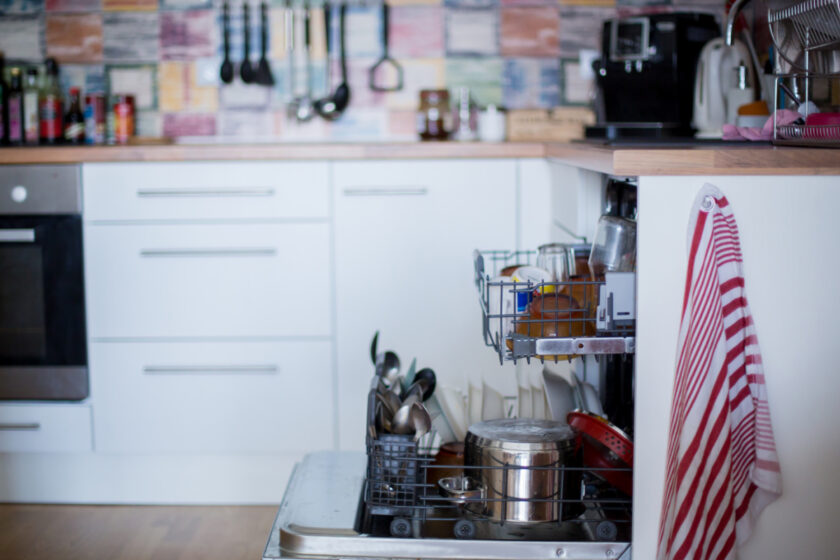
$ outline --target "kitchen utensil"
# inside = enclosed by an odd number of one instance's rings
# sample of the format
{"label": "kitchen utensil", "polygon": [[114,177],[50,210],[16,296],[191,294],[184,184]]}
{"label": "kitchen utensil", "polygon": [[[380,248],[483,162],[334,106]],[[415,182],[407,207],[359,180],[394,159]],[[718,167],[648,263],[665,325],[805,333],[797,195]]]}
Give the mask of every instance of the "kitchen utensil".
{"label": "kitchen utensil", "polygon": [[744,43],[736,40],[731,47],[727,46],[723,38],[718,37],[709,41],[703,48],[698,61],[695,80],[694,101],[694,108],[692,124],[697,130],[697,138],[720,138],[722,134],[722,125],[727,122],[728,104],[728,93],[736,84],[734,69],[743,64],[748,70],[750,83],[754,83],[754,74],[748,49]]}
{"label": "kitchen utensil", "polygon": [[411,363],[408,369],[405,374],[402,378],[401,383],[402,392],[406,392],[411,385],[414,381],[415,376],[417,372],[416,367],[416,358],[413,358]]}
{"label": "kitchen utensil", "polygon": [[222,20],[223,42],[223,60],[220,69],[220,78],[223,83],[228,84],[232,82],[234,77],[234,70],[233,65],[230,59],[230,24],[229,3],[225,1],[222,7]]}
{"label": "kitchen utensil", "polygon": [[502,394],[482,381],[482,400],[481,417],[482,421],[497,419],[505,417],[504,404],[504,398]]}
{"label": "kitchen utensil", "polygon": [[246,0],[243,4],[243,59],[240,65],[240,77],[244,84],[251,84],[254,80],[254,70],[250,62],[250,9],[249,4]]}
{"label": "kitchen utensil", "polygon": [[580,467],[580,458],[575,449],[576,436],[568,426],[558,422],[522,418],[492,420],[471,426],[465,441],[465,475],[475,478],[485,487],[486,500],[482,503],[470,503],[465,507],[475,514],[486,517],[492,521],[517,524],[528,524],[569,519],[580,513],[581,509],[561,500],[580,499],[580,471],[563,469],[563,467]]}
{"label": "kitchen utensil", "polygon": [[429,413],[422,404],[412,397],[406,400],[394,415],[391,421],[391,432],[397,434],[414,434],[415,440],[419,439],[431,429],[432,422]]}
{"label": "kitchen utensil", "polygon": [[451,427],[456,440],[463,441],[465,437],[468,427],[467,412],[462,394],[457,390],[451,387],[441,386],[436,395],[442,411],[450,427]]}
{"label": "kitchen utensil", "polygon": [[438,483],[441,495],[447,498],[452,502],[458,504],[463,504],[469,502],[479,502],[484,499],[484,486],[477,480],[471,477],[463,476],[454,476],[450,477],[441,478]]}
{"label": "kitchen utensil", "polygon": [[[346,3],[341,3],[339,10],[339,41],[341,82],[334,92],[328,97],[316,101],[315,110],[322,118],[332,121],[338,119],[346,109],[351,99],[351,92],[347,80],[347,71],[345,37]],[[327,30],[327,39],[328,59],[331,59],[330,52],[330,9],[328,3],[325,7],[325,22]]]}
{"label": "kitchen utensil", "polygon": [[624,218],[603,215],[599,219],[588,262],[593,279],[601,279],[606,271],[631,272],[635,270],[636,229],[636,222]]}
{"label": "kitchen utensil", "polygon": [[298,122],[307,122],[313,118],[316,114],[312,97],[311,86],[311,51],[310,16],[309,8],[305,4],[304,9],[304,71],[305,81],[304,94],[296,99],[294,103],[295,107],[295,117]]}
{"label": "kitchen utensil", "polygon": [[434,372],[431,368],[424,368],[416,372],[413,383],[406,392],[407,397],[414,391],[418,391],[420,395],[421,400],[424,401],[431,397],[434,392],[436,385],[436,376]]}
{"label": "kitchen utensil", "polygon": [[576,408],[571,384],[562,376],[552,372],[548,369],[544,368],[542,374],[550,419],[563,423],[567,423],[567,414],[575,408]]}
{"label": "kitchen utensil", "polygon": [[593,473],[603,478],[627,495],[632,495],[632,472],[625,470],[617,470],[632,468],[633,462],[633,444],[626,434],[607,420],[597,415],[582,411],[572,411],[567,415],[568,425],[583,435],[583,461],[584,465],[593,469]]}
{"label": "kitchen utensil", "polygon": [[[372,91],[379,92],[387,92],[398,91],[403,88],[403,69],[397,61],[390,57],[389,52],[389,16],[390,8],[388,3],[383,1],[381,5],[381,34],[383,54],[381,58],[376,61],[369,71],[369,86]],[[388,77],[393,76],[393,83],[390,85],[382,85],[382,76]]]}
{"label": "kitchen utensil", "polygon": [[254,79],[256,83],[266,86],[273,86],[275,82],[270,65],[266,56],[268,45],[268,27],[267,6],[266,2],[261,2],[260,7],[260,34],[261,38],[260,51],[260,56]]}

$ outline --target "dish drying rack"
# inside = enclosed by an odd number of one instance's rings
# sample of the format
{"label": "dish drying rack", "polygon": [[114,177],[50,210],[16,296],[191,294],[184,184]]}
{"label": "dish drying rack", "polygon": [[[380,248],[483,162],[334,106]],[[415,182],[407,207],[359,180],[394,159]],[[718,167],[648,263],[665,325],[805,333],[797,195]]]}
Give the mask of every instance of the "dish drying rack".
{"label": "dish drying rack", "polygon": [[[482,312],[482,326],[485,343],[498,353],[500,362],[537,359],[544,361],[570,360],[580,355],[631,354],[635,352],[635,273],[607,273],[604,281],[589,280],[556,282],[515,282],[498,278],[499,271],[514,264],[531,265],[536,259],[537,251],[476,250],[474,254],[475,283]],[[543,294],[549,301],[552,294],[571,295],[574,303],[567,309],[561,310],[564,317],[557,313],[548,318],[532,318],[524,304],[535,294]],[[512,295],[515,302],[514,309],[504,309],[504,303]]]}
{"label": "dish drying rack", "polygon": [[[837,112],[840,101],[840,68],[836,63],[840,58],[840,0],[805,0],[777,10],[768,9],[768,23],[771,37],[777,54],[789,66],[788,71],[778,73],[775,78],[774,108],[786,108],[788,104],[786,97],[792,98],[798,105],[814,103],[835,106],[833,112]],[[825,147],[840,147],[840,124],[778,124],[774,110],[774,144]]]}

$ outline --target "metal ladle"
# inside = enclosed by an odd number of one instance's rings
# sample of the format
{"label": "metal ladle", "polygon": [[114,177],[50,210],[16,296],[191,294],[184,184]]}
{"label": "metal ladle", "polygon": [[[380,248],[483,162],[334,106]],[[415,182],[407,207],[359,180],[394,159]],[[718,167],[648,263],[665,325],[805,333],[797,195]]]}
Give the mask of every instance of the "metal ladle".
{"label": "metal ladle", "polygon": [[309,82],[309,44],[310,40],[309,33],[309,11],[307,7],[304,8],[305,12],[304,40],[305,44],[306,84],[304,95],[297,95],[296,89],[296,72],[297,68],[296,51],[296,8],[289,3],[286,11],[287,49],[287,56],[289,60],[289,88],[292,98],[287,107],[287,117],[302,122],[310,121],[315,115]]}
{"label": "metal ladle", "polygon": [[[347,73],[345,39],[346,4],[342,3],[339,9],[339,41],[341,76],[341,83],[332,94],[315,102],[315,109],[322,118],[333,121],[339,118],[349,105],[350,97],[350,89],[347,80]],[[330,63],[330,9],[329,5],[325,4],[324,11],[325,17],[328,57],[328,66]]]}

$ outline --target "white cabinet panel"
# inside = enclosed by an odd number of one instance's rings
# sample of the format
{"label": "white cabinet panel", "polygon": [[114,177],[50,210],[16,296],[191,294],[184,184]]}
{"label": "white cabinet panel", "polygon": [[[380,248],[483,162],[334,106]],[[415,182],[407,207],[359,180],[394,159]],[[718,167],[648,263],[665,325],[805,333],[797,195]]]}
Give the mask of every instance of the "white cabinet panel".
{"label": "white cabinet panel", "polygon": [[330,229],[328,224],[280,224],[85,225],[86,283],[89,334],[94,338],[169,337],[325,336],[330,334]]}
{"label": "white cabinet panel", "polygon": [[82,452],[91,450],[91,411],[89,406],[76,404],[69,405],[53,404],[16,404],[0,404],[0,452]]}
{"label": "white cabinet panel", "polygon": [[135,163],[97,163],[83,165],[84,214],[85,220],[163,220],[273,218],[325,218],[329,211],[329,164],[325,162],[181,162],[161,163],[139,162]]}
{"label": "white cabinet panel", "polygon": [[480,314],[474,283],[473,251],[477,249],[513,247],[516,231],[516,161],[472,160],[468,161],[391,161],[335,163],[335,215],[339,436],[342,448],[361,449],[364,437],[365,397],[373,371],[368,350],[372,334],[380,329],[380,349],[394,349],[407,365],[413,357],[418,357],[418,367],[432,367],[438,375],[439,383],[462,388],[467,378],[514,383],[512,369],[501,368],[497,356],[483,345]]}
{"label": "white cabinet panel", "polygon": [[305,452],[332,447],[334,419],[332,403],[330,342],[321,341],[286,342],[178,343],[94,343],[91,348],[92,394],[96,400],[95,429],[97,451],[135,453],[248,453]]}

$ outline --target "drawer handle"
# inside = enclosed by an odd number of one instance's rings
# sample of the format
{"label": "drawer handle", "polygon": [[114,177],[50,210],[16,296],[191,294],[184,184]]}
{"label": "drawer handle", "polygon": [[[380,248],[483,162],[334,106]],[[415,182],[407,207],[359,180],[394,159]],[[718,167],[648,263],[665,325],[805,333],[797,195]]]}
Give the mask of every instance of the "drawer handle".
{"label": "drawer handle", "polygon": [[274,188],[240,188],[242,189],[231,188],[189,189],[164,188],[160,189],[138,189],[137,196],[141,198],[159,198],[202,197],[269,197],[274,196],[275,192]]}
{"label": "drawer handle", "polygon": [[206,249],[144,249],[139,252],[142,257],[246,257],[250,256],[259,257],[268,257],[275,256],[278,251],[274,248],[208,248]]}
{"label": "drawer handle", "polygon": [[185,374],[208,373],[264,373],[271,374],[279,372],[277,365],[198,365],[188,366],[143,366],[143,373],[148,374]]}
{"label": "drawer handle", "polygon": [[428,189],[425,187],[406,187],[402,188],[398,187],[358,187],[356,188],[346,188],[342,191],[345,196],[365,197],[394,196],[424,196],[428,194]]}
{"label": "drawer handle", "polygon": [[0,229],[0,242],[35,242],[35,229]]}
{"label": "drawer handle", "polygon": [[41,429],[41,423],[0,423],[0,431],[36,431]]}

